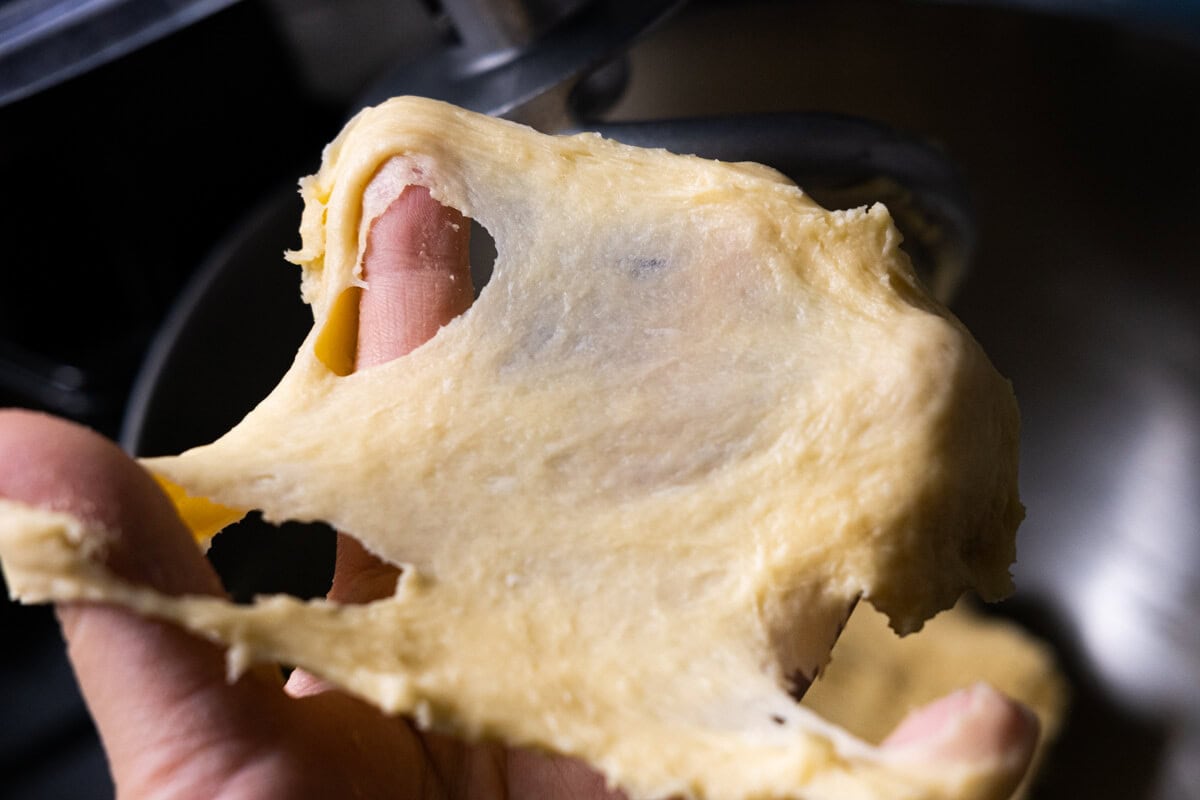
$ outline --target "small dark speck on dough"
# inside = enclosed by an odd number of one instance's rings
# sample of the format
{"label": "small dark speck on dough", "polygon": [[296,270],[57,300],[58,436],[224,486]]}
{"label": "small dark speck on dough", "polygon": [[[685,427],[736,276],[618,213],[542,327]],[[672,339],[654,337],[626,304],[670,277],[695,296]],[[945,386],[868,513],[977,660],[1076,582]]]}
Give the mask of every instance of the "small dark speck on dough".
{"label": "small dark speck on dough", "polygon": [[661,271],[667,267],[669,262],[666,258],[658,257],[633,257],[624,260],[631,275],[636,278],[644,278],[649,277]]}

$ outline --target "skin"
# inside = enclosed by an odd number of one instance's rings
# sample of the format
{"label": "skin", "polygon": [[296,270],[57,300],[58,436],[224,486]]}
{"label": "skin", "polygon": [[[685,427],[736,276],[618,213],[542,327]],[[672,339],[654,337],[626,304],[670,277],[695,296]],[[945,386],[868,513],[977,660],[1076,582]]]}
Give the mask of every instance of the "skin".
{"label": "skin", "polygon": [[[576,761],[488,744],[468,744],[417,730],[404,718],[389,717],[298,669],[285,684],[275,668],[254,668],[235,683],[226,683],[223,651],[176,628],[105,604],[68,604],[57,609],[73,667],[100,734],[121,798],[259,798],[384,797],[411,798],[618,798],[598,775]],[[100,556],[118,574],[170,594],[197,593],[223,596],[220,582],[167,501],[147,474],[111,442],[72,423],[24,411],[0,411],[0,496],[75,514],[109,531]],[[361,300],[357,368],[366,368],[410,352],[471,304],[472,294],[467,261],[468,224],[459,214],[436,203],[422,187],[408,187],[373,224],[363,262],[367,289]],[[1005,757],[1023,773],[1038,733],[1031,713],[984,686],[948,696],[911,714],[882,746],[934,761]],[[330,597],[345,604],[362,602],[391,594],[398,572],[367,554],[353,539],[341,535]]]}

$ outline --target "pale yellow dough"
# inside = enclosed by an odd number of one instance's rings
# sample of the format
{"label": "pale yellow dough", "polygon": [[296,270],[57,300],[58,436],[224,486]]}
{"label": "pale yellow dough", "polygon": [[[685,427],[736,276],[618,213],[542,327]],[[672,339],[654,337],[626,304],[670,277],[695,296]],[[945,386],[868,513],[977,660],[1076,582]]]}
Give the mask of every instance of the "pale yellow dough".
{"label": "pale yellow dough", "polygon": [[[232,673],[259,659],[301,665],[385,708],[466,737],[492,737],[584,758],[634,797],[831,798],[993,797],[1011,776],[1007,763],[935,766],[872,748],[795,704],[787,689],[818,671],[850,605],[862,595],[908,632],[971,585],[990,599],[1009,591],[1014,532],[1022,513],[1016,494],[1017,413],[1012,393],[965,330],[919,287],[884,207],[828,213],[771,170],[631,148],[590,135],[556,138],[431,101],[402,97],[361,113],[327,149],[321,171],[303,182],[302,248],[294,254],[317,323],[281,384],[241,423],[214,444],[145,465],[192,496],[237,509],[261,508],[268,519],[325,520],[405,570],[394,597],[357,607],[273,597],[241,609],[212,599],[172,599],[123,584],[88,562],[77,545],[87,534],[74,520],[5,504],[0,515],[0,548],[13,590],[28,600],[99,596],[132,605],[228,644]],[[487,227],[499,252],[493,276],[472,308],[407,357],[345,376],[345,290],[361,284],[361,255],[369,223],[410,182]]]}

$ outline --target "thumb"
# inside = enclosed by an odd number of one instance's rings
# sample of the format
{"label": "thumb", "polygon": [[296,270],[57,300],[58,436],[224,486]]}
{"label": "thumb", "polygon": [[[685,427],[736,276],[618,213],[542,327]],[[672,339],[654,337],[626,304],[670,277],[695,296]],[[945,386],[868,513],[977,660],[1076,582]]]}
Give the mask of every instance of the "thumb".
{"label": "thumb", "polygon": [[[221,650],[170,625],[156,622],[110,605],[74,602],[57,608],[72,665],[105,747],[116,784],[136,796],[139,786],[159,785],[185,763],[191,775],[204,770],[226,775],[235,750],[227,745],[244,740],[262,726],[266,708],[280,692],[278,676],[260,671],[228,686]],[[108,440],[84,428],[51,417],[24,411],[0,411],[0,497],[77,516],[100,534],[95,550],[110,570],[129,581],[147,585],[167,594],[222,594],[220,582],[170,504],[147,473]]]}
{"label": "thumb", "polygon": [[1032,761],[1039,734],[1039,721],[1033,712],[985,684],[980,683],[952,693],[911,712],[881,744],[883,753],[902,762],[939,768],[954,765],[985,767],[992,780],[987,796],[1009,797],[1025,775]]}

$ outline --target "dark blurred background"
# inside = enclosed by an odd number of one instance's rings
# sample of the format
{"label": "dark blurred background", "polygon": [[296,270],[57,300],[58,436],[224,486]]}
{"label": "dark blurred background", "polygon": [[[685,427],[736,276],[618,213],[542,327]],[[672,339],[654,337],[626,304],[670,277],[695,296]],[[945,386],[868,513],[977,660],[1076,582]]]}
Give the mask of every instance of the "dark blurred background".
{"label": "dark blurred background", "polygon": [[[579,18],[611,38],[574,67],[535,67],[574,89],[575,110],[609,120],[665,119],[736,113],[823,111],[879,121],[935,144],[960,171],[968,187],[976,227],[969,269],[951,304],[1014,384],[1024,414],[1022,489],[1029,513],[1019,541],[1018,594],[998,610],[1053,642],[1075,689],[1071,715],[1035,796],[1175,800],[1200,799],[1200,370],[1200,263],[1195,242],[1200,209],[1200,4],[1181,2],[703,2],[690,3],[635,41],[619,40],[655,16],[589,19],[576,1],[565,19],[496,41],[466,24],[470,4],[387,0],[246,0],[239,2],[138,4],[176,22],[131,39],[110,18],[60,31],[74,50],[22,45],[69,3],[4,0],[0,10],[0,180],[4,252],[0,278],[0,403],[62,413],[129,442],[131,394],[151,391],[134,379],[156,344],[180,335],[181,304],[196,303],[216,271],[253,253],[286,287],[296,276],[277,254],[293,240],[299,206],[288,198],[298,176],[316,169],[321,148],[367,97],[433,88],[460,63],[443,55],[463,45],[523,57]],[[112,795],[102,755],[70,674],[51,612],[0,603],[6,655],[0,662],[0,797],[101,798]],[[561,91],[505,104],[499,80],[472,94],[491,109],[552,128],[560,123]],[[231,308],[228,335],[200,343],[233,365],[254,337],[271,336]],[[155,425],[186,425],[190,411],[160,401]],[[130,42],[128,51],[109,59],[104,37]],[[555,58],[592,47],[595,40],[576,37]],[[223,387],[214,384],[199,405],[220,405]],[[264,213],[274,221],[270,238],[261,232]]]}

